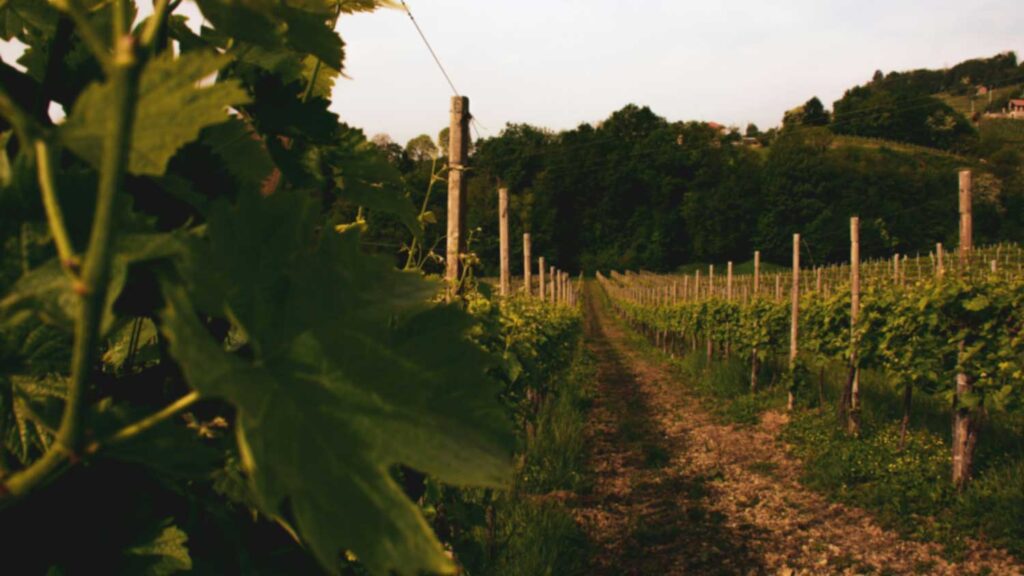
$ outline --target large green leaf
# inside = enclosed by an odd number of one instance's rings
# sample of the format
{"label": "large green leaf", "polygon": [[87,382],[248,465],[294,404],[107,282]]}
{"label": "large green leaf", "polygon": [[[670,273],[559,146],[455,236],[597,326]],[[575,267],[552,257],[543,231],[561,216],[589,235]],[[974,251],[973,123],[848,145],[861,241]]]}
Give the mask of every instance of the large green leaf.
{"label": "large green leaf", "polygon": [[[62,328],[68,332],[72,331],[79,299],[72,290],[71,281],[56,258],[22,276],[0,302],[0,327],[10,324],[19,323],[26,318],[26,314],[35,314],[48,324]],[[116,238],[111,266],[107,300],[100,333],[105,334],[114,324],[113,306],[126,284],[130,267],[137,263],[168,258],[181,253],[183,246],[179,237],[173,234],[127,234]]]}
{"label": "large green leaf", "polygon": [[[133,173],[160,176],[165,172],[168,162],[182,146],[197,139],[202,128],[229,120],[227,108],[247,103],[250,98],[236,81],[230,80],[199,88],[198,83],[225,66],[231,61],[231,57],[210,52],[191,51],[178,58],[168,56],[157,58],[148,63],[142,75],[137,112],[134,125],[129,171]],[[94,83],[81,94],[65,124],[60,127],[60,136],[65,145],[95,166],[99,166],[110,117],[110,85]]]}
{"label": "large green leaf", "polygon": [[222,160],[226,169],[235,179],[243,190],[259,190],[264,182],[272,173],[275,167],[265,145],[255,130],[239,119],[232,119],[225,123],[209,127],[203,131],[202,143]]}
{"label": "large green leaf", "polygon": [[[357,205],[372,210],[384,212],[395,216],[416,236],[422,235],[422,228],[417,209],[407,194],[404,183],[399,172],[394,168],[380,149],[365,140],[359,131],[349,130],[342,136],[342,143],[326,151],[330,164],[340,168],[335,168],[335,181],[343,197]],[[353,142],[353,135],[358,135],[358,139]]]}
{"label": "large green leaf", "polygon": [[46,2],[35,0],[2,0],[0,4],[0,39],[7,40],[20,35],[26,28],[43,33],[48,36],[53,34],[56,28],[58,14],[55,9]]}
{"label": "large green leaf", "polygon": [[196,0],[208,20],[221,32],[237,39],[270,49],[290,49],[303,54],[313,55],[329,67],[340,70],[344,57],[342,39],[328,24],[334,17],[333,2],[308,1],[288,4],[274,0]]}
{"label": "large green leaf", "polygon": [[[207,241],[194,246],[191,264],[185,268],[193,293],[165,278],[163,328],[188,381],[204,395],[223,397],[238,407],[237,431],[240,448],[263,510],[292,523],[323,565],[336,572],[341,551],[350,550],[374,573],[452,572],[453,567],[417,508],[389,476],[389,467],[400,462],[453,484],[503,486],[510,477],[511,430],[499,402],[500,385],[484,375],[493,359],[466,338],[472,319],[457,309],[430,304],[440,287],[415,274],[396,271],[388,261],[360,253],[357,234],[315,233],[312,202],[296,193],[279,192],[268,198],[244,196],[236,208],[221,203],[210,212]],[[231,318],[248,338],[247,357],[230,354],[206,332],[193,309],[194,300]]]}

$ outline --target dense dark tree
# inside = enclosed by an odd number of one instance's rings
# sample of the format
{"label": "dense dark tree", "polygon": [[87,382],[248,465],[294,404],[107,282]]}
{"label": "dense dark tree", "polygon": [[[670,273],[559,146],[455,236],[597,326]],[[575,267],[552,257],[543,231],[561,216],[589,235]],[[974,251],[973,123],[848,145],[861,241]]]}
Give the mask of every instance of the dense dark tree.
{"label": "dense dark tree", "polygon": [[[934,95],[955,82],[1023,75],[1013,54],[961,64],[949,70],[876,73],[870,84],[853,88],[835,105],[832,117],[817,97],[787,113],[782,127],[762,131],[750,123],[744,134],[757,139],[764,148],[745,147],[737,129],[724,133],[703,122],[671,123],[644,106],[628,105],[595,125],[586,124],[558,133],[523,124],[508,125],[498,136],[473,143],[469,173],[468,221],[484,275],[495,275],[498,256],[497,229],[497,187],[506,186],[511,192],[513,271],[520,274],[522,232],[531,232],[535,256],[545,256],[551,264],[572,272],[620,269],[670,270],[697,262],[745,261],[759,248],[767,259],[784,265],[790,258],[792,233],[801,232],[808,264],[848,259],[848,218],[858,214],[862,221],[862,252],[865,258],[928,251],[938,242],[956,244],[957,171],[967,167],[976,170],[975,228],[979,243],[1024,240],[1024,122],[983,120],[976,129]],[[443,160],[434,167],[431,139],[422,135],[400,152],[411,199],[428,210],[424,246],[443,248],[446,203]],[[372,231],[367,243],[391,251],[407,240]],[[376,224],[371,230],[401,232],[402,227]],[[441,156],[445,153],[447,129],[439,136]],[[440,261],[431,261],[427,270],[440,271]],[[430,199],[425,199],[432,180],[434,185]],[[904,142],[933,148],[907,147]],[[872,137],[870,141],[844,135]]]}
{"label": "dense dark tree", "polygon": [[438,155],[438,146],[429,135],[422,134],[411,139],[406,145],[405,152],[413,162],[429,161]]}

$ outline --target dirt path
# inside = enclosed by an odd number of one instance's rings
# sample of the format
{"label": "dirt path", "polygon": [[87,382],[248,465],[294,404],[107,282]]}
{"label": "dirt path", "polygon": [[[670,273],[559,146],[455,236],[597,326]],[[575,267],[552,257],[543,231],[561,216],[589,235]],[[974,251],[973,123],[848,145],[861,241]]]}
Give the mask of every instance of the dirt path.
{"label": "dirt path", "polygon": [[776,438],[785,416],[770,412],[758,427],[739,427],[716,424],[662,363],[652,361],[635,348],[625,330],[596,299],[597,286],[588,286],[586,333],[589,346],[598,362],[598,385],[591,426],[591,463],[595,477],[593,490],[576,501],[574,510],[596,546],[594,574],[620,575],[707,574],[777,574],[791,576],[803,574],[979,574],[1018,575],[1024,573],[1005,553],[977,548],[960,565],[944,561],[937,546],[904,540],[892,532],[883,529],[864,511],[832,503],[798,485],[799,465]]}

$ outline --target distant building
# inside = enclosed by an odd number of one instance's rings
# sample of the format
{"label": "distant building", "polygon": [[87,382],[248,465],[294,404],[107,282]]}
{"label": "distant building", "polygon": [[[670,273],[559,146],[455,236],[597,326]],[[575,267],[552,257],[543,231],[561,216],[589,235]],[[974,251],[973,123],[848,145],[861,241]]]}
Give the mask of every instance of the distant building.
{"label": "distant building", "polygon": [[1024,99],[1013,99],[1009,101],[1007,111],[1010,117],[1017,119],[1024,119]]}
{"label": "distant building", "polygon": [[976,95],[979,96],[985,96],[989,94],[989,88],[985,86],[979,86],[977,89]]}
{"label": "distant building", "polygon": [[716,122],[707,122],[706,124],[711,128],[721,133],[727,132],[727,127]]}

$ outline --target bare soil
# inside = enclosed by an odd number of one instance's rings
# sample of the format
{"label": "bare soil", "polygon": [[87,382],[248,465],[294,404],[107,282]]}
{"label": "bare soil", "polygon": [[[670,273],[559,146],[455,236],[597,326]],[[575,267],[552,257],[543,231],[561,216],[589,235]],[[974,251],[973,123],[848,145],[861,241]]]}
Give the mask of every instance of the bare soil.
{"label": "bare soil", "polygon": [[671,369],[638,348],[625,329],[600,302],[592,285],[587,300],[587,343],[598,363],[598,379],[589,432],[594,483],[591,492],[571,498],[569,504],[596,547],[591,574],[609,575],[686,574],[730,575],[907,574],[963,575],[967,574],[1024,575],[1021,565],[1007,554],[975,543],[959,564],[945,560],[938,545],[903,539],[897,533],[884,529],[864,510],[831,502],[799,485],[800,464],[778,437],[787,420],[785,413],[768,412],[757,426],[722,425],[712,418]]}

